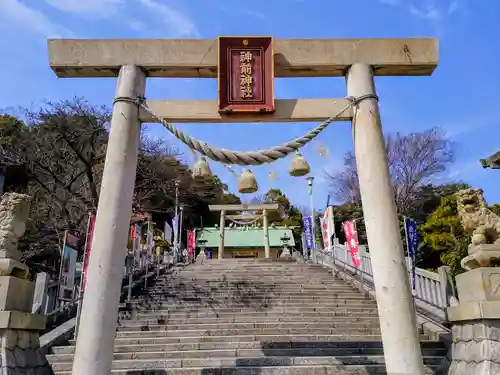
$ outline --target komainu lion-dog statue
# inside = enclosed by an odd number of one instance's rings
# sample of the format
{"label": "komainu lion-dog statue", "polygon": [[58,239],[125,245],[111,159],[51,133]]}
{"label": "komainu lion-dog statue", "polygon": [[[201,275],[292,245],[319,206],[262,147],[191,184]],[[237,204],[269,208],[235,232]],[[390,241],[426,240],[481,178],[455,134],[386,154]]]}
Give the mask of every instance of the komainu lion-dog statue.
{"label": "komainu lion-dog statue", "polygon": [[469,245],[468,256],[464,258],[461,262],[462,267],[467,270],[474,269],[480,267],[492,267],[500,265],[500,217],[493,212],[488,208],[484,199],[482,189],[465,189],[456,193],[458,213],[464,228],[471,236],[471,242]]}

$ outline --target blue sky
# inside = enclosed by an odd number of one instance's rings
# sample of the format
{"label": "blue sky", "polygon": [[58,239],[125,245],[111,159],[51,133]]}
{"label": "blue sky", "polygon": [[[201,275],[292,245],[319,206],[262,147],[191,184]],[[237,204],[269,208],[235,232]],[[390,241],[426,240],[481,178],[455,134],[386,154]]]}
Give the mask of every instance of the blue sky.
{"label": "blue sky", "polygon": [[[457,159],[453,168],[440,178],[444,180],[460,179],[484,190],[489,203],[500,202],[500,171],[481,169],[478,160],[500,149],[500,71],[498,63],[500,56],[500,33],[497,28],[500,2],[480,0],[263,0],[244,1],[236,0],[0,0],[1,28],[0,47],[2,51],[0,75],[3,88],[0,92],[0,108],[35,107],[47,100],[69,99],[77,94],[96,104],[110,104],[114,95],[115,79],[57,79],[49,67],[46,46],[46,37],[111,38],[167,38],[172,37],[213,38],[219,35],[272,35],[278,38],[434,37],[440,38],[440,64],[432,77],[379,77],[376,81],[385,132],[412,132],[435,126],[442,127],[457,144]],[[189,134],[214,145],[239,150],[253,150],[277,145],[303,134],[316,125],[305,123],[278,124],[181,124],[181,128]],[[324,178],[324,170],[334,170],[341,166],[343,154],[352,148],[350,125],[346,123],[334,123],[319,136],[318,141],[303,148],[303,154],[311,164],[316,180],[314,199],[317,207],[324,207],[329,185]],[[213,79],[156,79],[148,81],[147,97],[157,99],[216,99],[217,85]],[[298,79],[276,79],[276,97],[286,98],[345,97],[345,84],[342,78]],[[270,166],[255,167],[262,194],[270,187],[281,188],[295,204],[307,204],[307,189],[305,180],[287,176],[289,158],[272,165],[279,178],[272,183],[268,177]],[[222,166],[213,163],[211,168],[236,191],[236,179]],[[147,132],[179,145],[160,125],[147,125]],[[318,155],[318,142],[330,149],[330,157],[324,158]],[[180,145],[186,161],[193,162],[190,153]]]}

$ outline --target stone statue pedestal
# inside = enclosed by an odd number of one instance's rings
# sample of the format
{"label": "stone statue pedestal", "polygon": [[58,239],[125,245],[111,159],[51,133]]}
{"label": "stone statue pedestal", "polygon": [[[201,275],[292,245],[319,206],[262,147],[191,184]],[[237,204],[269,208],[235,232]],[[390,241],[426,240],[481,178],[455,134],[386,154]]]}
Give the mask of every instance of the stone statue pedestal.
{"label": "stone statue pedestal", "polygon": [[17,242],[24,232],[29,212],[29,196],[17,194],[4,194],[0,202],[0,375],[53,375],[53,372],[44,355],[39,348],[39,332],[45,329],[45,315],[31,314],[32,308],[35,283],[28,279],[29,271],[28,267],[20,261],[21,254],[17,249]]}
{"label": "stone statue pedestal", "polygon": [[500,268],[492,267],[483,267],[470,270],[456,277],[459,305],[448,308],[448,319],[453,324],[452,331],[453,340],[451,358],[451,363],[448,369],[448,375],[489,375],[500,374]]}

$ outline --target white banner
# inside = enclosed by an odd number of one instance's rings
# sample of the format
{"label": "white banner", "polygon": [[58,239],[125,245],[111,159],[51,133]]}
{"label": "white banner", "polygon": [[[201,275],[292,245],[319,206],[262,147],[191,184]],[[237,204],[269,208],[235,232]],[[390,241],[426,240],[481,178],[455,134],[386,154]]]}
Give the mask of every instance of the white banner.
{"label": "white banner", "polygon": [[164,240],[170,244],[172,243],[172,236],[173,232],[172,227],[167,223],[169,222],[165,222],[164,231]]}
{"label": "white banner", "polygon": [[77,256],[77,250],[66,244],[65,244],[63,248],[63,252],[61,262],[60,282],[59,295],[59,300],[70,301],[74,300],[73,296],[75,284],[75,279]]}
{"label": "white banner", "polygon": [[335,233],[334,221],[333,206],[328,206],[325,211],[323,218],[320,218],[322,238],[323,238],[323,246],[325,250],[330,250],[333,245],[332,241]]}
{"label": "white banner", "polygon": [[155,245],[154,236],[154,226],[152,222],[148,220],[147,227],[147,251],[146,249],[147,255],[147,260],[149,261],[152,257],[154,253],[154,243]]}
{"label": "white banner", "polygon": [[172,220],[173,234],[174,248],[177,248],[178,240],[178,235],[179,229],[178,231],[179,218],[177,214]]}

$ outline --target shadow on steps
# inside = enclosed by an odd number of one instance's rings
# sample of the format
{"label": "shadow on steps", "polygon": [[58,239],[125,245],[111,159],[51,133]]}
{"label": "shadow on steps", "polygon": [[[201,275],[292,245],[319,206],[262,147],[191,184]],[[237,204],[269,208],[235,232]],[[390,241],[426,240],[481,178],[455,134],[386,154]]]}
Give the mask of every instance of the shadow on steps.
{"label": "shadow on steps", "polygon": [[[158,294],[153,287],[143,290],[140,295],[134,296],[133,303],[127,305],[119,310],[119,320],[125,320],[132,319],[138,312],[145,311],[155,311],[162,310],[162,304],[171,303],[174,308],[167,309],[169,313],[173,313],[178,309],[182,309],[184,305],[189,305],[195,303],[202,307],[207,307],[216,314],[219,308],[235,307],[250,308],[256,311],[265,311],[272,307],[272,300],[276,297],[275,290],[275,285],[267,283],[255,281],[230,281],[223,275],[217,280],[206,285],[201,285],[195,281],[185,280],[175,284],[175,292],[163,293],[159,299]],[[218,293],[219,289],[227,290],[231,289],[232,293]]]}

